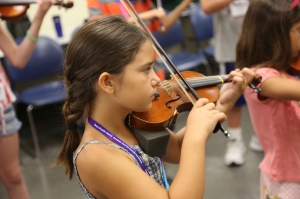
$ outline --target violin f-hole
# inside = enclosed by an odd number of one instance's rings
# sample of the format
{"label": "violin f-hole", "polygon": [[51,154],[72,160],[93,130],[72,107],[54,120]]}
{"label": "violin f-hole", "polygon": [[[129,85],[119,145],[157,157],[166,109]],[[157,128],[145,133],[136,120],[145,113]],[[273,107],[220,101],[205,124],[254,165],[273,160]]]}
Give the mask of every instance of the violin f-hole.
{"label": "violin f-hole", "polygon": [[178,94],[176,94],[177,98],[170,100],[166,102],[166,107],[169,109],[171,109],[171,106],[168,105],[173,102],[177,101],[182,97]]}

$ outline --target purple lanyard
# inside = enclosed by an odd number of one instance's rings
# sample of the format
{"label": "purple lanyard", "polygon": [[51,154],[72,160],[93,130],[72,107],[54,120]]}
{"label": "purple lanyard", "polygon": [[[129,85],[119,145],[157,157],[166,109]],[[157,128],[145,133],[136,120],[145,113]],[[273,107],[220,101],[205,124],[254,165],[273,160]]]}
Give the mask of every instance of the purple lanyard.
{"label": "purple lanyard", "polygon": [[89,124],[105,136],[112,141],[122,147],[126,149],[132,155],[133,155],[138,162],[142,168],[144,172],[146,172],[150,177],[150,175],[147,170],[147,168],[142,160],[137,154],[134,150],[121,140],[113,134],[100,124],[98,123],[93,119],[89,116],[88,115],[88,120]]}

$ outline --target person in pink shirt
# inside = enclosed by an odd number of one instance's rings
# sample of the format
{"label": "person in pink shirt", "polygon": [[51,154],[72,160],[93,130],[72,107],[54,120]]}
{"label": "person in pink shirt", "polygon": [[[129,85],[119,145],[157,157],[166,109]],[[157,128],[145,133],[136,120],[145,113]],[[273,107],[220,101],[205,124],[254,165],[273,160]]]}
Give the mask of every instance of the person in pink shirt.
{"label": "person in pink shirt", "polygon": [[[16,97],[11,89],[9,80],[5,72],[5,71],[0,62],[0,180],[3,184],[7,192],[9,199],[29,199],[29,196],[25,182],[22,175],[19,160],[19,137],[18,132],[22,126],[22,122],[18,120],[13,104],[16,100]],[[26,35],[20,45],[16,44],[12,37],[2,24],[2,20],[0,20],[0,49],[8,60],[17,68],[21,69],[25,67],[36,45],[38,38],[39,31],[45,16],[51,6],[55,4],[57,0],[37,0],[36,2],[38,5],[37,10],[32,20],[31,26],[27,31]]]}
{"label": "person in pink shirt", "polygon": [[300,80],[289,73],[292,61],[299,59],[300,51],[300,7],[299,0],[252,0],[249,7],[243,22],[242,33],[237,44],[237,67],[241,68],[246,67],[250,67],[258,74],[262,76],[262,81],[260,85],[261,93],[256,93],[251,89],[247,88],[244,92],[254,129],[263,148],[265,155],[259,166],[261,173],[260,185],[261,199],[273,198],[288,199],[300,199],[300,107],[299,103],[300,99]]}

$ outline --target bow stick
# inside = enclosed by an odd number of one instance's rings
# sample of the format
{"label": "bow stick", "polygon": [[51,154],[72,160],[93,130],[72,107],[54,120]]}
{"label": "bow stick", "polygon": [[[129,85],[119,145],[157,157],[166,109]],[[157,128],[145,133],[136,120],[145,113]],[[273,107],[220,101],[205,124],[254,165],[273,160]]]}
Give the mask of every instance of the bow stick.
{"label": "bow stick", "polygon": [[[153,43],[153,47],[154,49],[157,53],[161,60],[167,68],[173,77],[176,77],[173,71],[170,67],[169,64],[166,63],[166,61],[158,50],[154,44]],[[185,94],[186,94],[190,101],[194,104],[193,100],[192,99],[189,94],[188,94],[186,90],[180,82],[179,84],[179,80],[176,78],[174,78],[175,80],[181,88]],[[143,26],[142,28],[135,17],[134,18],[130,11],[125,5],[126,4],[123,4],[124,7],[128,13],[133,19],[138,26],[142,29],[143,29]],[[152,36],[152,35],[149,30],[150,36]],[[124,3],[123,0],[121,0],[121,4],[122,2]],[[155,38],[154,38],[156,42],[157,42]],[[158,42],[157,44],[159,45]],[[147,29],[146,30],[147,32]],[[197,93],[196,94],[197,96]]]}
{"label": "bow stick", "polygon": [[[132,17],[135,22],[139,27],[142,26],[142,27],[150,36],[154,45],[154,49],[157,53],[171,74],[178,84],[179,85],[181,85],[178,80],[174,73],[168,65],[170,64],[175,72],[180,78],[185,85],[186,89],[181,86],[181,87],[183,91],[188,97],[194,106],[194,102],[190,97],[186,90],[187,89],[190,91],[196,100],[200,99],[200,97],[196,92],[190,85],[182,75],[170,59],[166,54],[160,45],[144,23],[141,19],[138,14],[129,0],[125,0],[126,2],[129,6],[131,10],[131,11],[128,9],[124,2],[124,0],[120,0],[123,6],[127,11],[130,16],[131,17]],[[223,131],[222,132],[227,138],[231,135],[224,129],[222,125],[218,122],[213,132],[215,133],[219,130]],[[165,58],[168,62],[169,64],[165,63],[164,58]],[[133,13],[135,14],[133,16],[132,12]],[[164,57],[163,59],[162,54]]]}

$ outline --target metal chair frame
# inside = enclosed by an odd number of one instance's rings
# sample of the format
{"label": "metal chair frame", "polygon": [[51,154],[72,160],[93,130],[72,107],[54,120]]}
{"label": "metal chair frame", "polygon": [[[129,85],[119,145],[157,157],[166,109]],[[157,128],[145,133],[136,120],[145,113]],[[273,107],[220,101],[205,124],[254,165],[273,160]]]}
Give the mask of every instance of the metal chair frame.
{"label": "metal chair frame", "polygon": [[[32,153],[27,153],[31,156],[35,158],[41,158],[41,149],[39,143],[36,127],[32,113],[33,109],[47,105],[53,104],[61,102],[65,100],[66,95],[63,84],[62,80],[54,80],[50,81],[48,80],[41,83],[37,83],[33,86],[29,86],[23,90],[19,92],[16,87],[17,84],[24,83],[32,81],[43,78],[50,77],[59,73],[63,72],[63,63],[64,53],[62,47],[55,41],[49,38],[45,37],[40,37],[34,50],[29,60],[24,69],[20,69],[16,68],[5,58],[4,59],[5,66],[14,91],[17,97],[17,103],[21,103],[28,105],[26,109],[33,141],[35,152],[34,156]],[[22,42],[23,38],[24,37],[16,39],[16,43],[19,44]]]}

